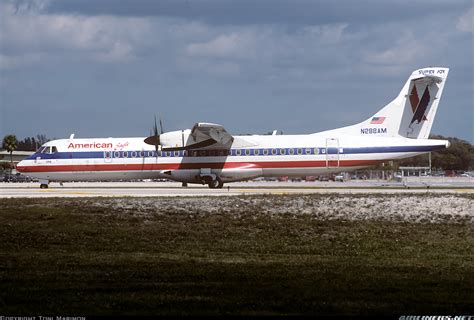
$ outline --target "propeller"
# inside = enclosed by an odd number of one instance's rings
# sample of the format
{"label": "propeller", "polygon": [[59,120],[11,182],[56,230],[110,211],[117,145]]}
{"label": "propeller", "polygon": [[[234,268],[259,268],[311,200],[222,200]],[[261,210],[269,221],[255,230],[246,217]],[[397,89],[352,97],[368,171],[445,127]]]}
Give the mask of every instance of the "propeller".
{"label": "propeller", "polygon": [[[149,137],[145,138],[144,142],[150,145],[154,145],[155,147],[155,151],[158,152],[158,147],[160,144],[160,133],[159,135],[158,130],[156,116],[155,114],[154,120],[153,135],[152,133]],[[161,134],[163,134],[164,133],[161,118],[160,119],[160,124]]]}
{"label": "propeller", "polygon": [[[159,120],[161,133],[159,134],[163,134],[164,132],[162,121],[161,116]],[[155,117],[155,128],[156,126],[156,115]]]}

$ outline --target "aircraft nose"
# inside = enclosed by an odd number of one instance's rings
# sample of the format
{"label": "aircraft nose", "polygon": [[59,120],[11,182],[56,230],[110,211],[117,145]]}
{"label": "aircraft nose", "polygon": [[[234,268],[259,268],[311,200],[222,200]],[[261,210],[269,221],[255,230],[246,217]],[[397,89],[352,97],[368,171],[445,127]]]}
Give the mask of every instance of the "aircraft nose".
{"label": "aircraft nose", "polygon": [[20,161],[16,166],[16,170],[20,172],[24,172],[25,170],[24,161]]}

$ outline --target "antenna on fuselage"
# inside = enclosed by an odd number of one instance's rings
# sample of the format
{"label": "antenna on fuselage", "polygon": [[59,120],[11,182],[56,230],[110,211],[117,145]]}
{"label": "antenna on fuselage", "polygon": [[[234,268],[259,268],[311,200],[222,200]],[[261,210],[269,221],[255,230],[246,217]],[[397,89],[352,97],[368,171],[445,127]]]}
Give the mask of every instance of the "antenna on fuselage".
{"label": "antenna on fuselage", "polygon": [[74,139],[75,134],[73,133],[72,133],[69,138],[70,139]]}

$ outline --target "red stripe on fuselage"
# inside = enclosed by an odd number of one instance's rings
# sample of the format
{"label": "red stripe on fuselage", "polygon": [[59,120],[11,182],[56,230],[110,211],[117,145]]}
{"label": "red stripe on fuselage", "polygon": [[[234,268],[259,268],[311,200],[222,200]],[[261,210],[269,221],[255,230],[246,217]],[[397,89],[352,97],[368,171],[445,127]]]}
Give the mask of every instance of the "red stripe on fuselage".
{"label": "red stripe on fuselage", "polygon": [[[164,163],[150,164],[103,164],[73,165],[46,165],[24,166],[17,167],[18,171],[26,173],[29,172],[79,172],[83,171],[90,172],[113,171],[152,171],[207,168],[214,169],[245,169],[260,168],[264,169],[271,168],[296,168],[327,167],[327,162],[323,159],[322,161],[285,161],[263,162],[222,162],[216,163],[212,162],[204,163],[172,163],[168,164]],[[339,167],[368,166],[383,162],[383,160],[339,160]],[[337,166],[337,161],[330,161],[330,167]]]}

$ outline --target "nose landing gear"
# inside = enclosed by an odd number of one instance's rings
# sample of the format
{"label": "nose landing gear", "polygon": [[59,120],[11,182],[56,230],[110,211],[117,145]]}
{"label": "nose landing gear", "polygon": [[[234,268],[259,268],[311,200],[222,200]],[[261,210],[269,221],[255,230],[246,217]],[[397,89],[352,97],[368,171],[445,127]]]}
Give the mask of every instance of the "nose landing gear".
{"label": "nose landing gear", "polygon": [[49,185],[49,181],[47,180],[41,180],[39,181],[40,183],[40,189],[47,189]]}

